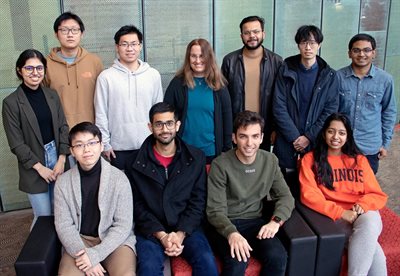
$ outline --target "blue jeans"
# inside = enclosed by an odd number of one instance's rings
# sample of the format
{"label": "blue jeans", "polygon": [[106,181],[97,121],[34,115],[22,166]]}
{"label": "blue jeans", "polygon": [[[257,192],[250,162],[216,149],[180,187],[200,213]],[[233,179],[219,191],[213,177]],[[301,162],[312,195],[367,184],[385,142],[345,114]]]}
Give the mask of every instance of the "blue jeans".
{"label": "blue jeans", "polygon": [[[257,239],[256,236],[263,225],[266,224],[265,220],[261,219],[242,219],[232,220],[232,222],[236,227],[238,231],[247,241],[253,250],[250,255],[260,261],[262,265],[260,275],[271,275],[276,276],[285,274],[287,259],[287,253],[280,240],[276,237],[268,239]],[[239,262],[236,258],[231,258],[230,247],[227,239],[218,233],[214,233],[213,241],[215,241],[215,249],[221,257],[223,262],[223,270],[221,275],[232,276],[244,276],[248,263],[243,261]]]}
{"label": "blue jeans", "polygon": [[[183,242],[184,248],[181,255],[192,267],[192,276],[198,276],[202,275],[207,276],[219,275],[218,274],[217,268],[213,254],[209,244],[203,232],[201,231],[196,231],[186,237]],[[163,276],[164,267],[163,266],[164,261],[167,256],[164,253],[164,248],[160,242],[154,237],[146,238],[140,235],[137,235],[136,252],[137,252],[138,262],[137,274],[145,276],[150,275],[154,276],[158,275]]]}
{"label": "blue jeans", "polygon": [[[54,182],[50,182],[48,187],[48,191],[43,193],[33,194],[28,193],[28,198],[33,209],[34,217],[31,227],[35,224],[36,221],[39,216],[49,216],[53,214],[54,198]],[[56,147],[54,139],[53,141],[45,145],[44,144],[45,154],[45,166],[50,169],[53,169],[58,159]]]}

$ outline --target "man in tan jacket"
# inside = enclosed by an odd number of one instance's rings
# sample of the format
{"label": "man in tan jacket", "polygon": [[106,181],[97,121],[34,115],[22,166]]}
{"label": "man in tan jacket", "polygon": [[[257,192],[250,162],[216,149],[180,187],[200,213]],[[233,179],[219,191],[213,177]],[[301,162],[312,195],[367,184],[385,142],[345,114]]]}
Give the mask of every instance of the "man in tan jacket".
{"label": "man in tan jacket", "polygon": [[53,26],[56,37],[61,45],[52,49],[47,59],[47,70],[46,74],[45,85],[57,91],[61,100],[65,115],[70,128],[81,122],[86,121],[94,122],[94,106],[93,101],[96,81],[97,77],[103,69],[103,64],[99,57],[83,48],[80,45],[85,29],[84,25],[80,17],[70,12],[65,12],[56,19]]}

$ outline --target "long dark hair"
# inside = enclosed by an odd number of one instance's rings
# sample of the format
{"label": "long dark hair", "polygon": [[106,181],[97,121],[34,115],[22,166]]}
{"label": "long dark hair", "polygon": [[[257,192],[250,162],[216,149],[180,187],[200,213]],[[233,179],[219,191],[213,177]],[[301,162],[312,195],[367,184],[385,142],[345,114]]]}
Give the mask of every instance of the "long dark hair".
{"label": "long dark hair", "polygon": [[347,139],[345,143],[341,149],[342,153],[343,153],[355,159],[354,165],[358,164],[357,163],[357,155],[361,154],[354,140],[353,133],[348,117],[346,115],[339,113],[334,113],[327,117],[323,126],[317,137],[316,144],[315,148],[313,152],[314,162],[313,169],[317,179],[317,183],[323,185],[330,190],[334,190],[333,183],[333,174],[332,169],[327,159],[328,153],[328,146],[325,140],[325,135],[326,131],[329,127],[332,121],[341,121],[345,127],[347,134]]}
{"label": "long dark hair", "polygon": [[209,42],[203,38],[199,38],[193,40],[187,45],[185,57],[183,65],[178,71],[176,75],[184,78],[184,83],[190,88],[194,88],[195,85],[193,76],[193,72],[190,65],[190,54],[192,46],[196,45],[200,46],[206,67],[205,72],[205,80],[208,86],[214,90],[219,90],[225,86],[226,81],[216,62],[215,54]]}

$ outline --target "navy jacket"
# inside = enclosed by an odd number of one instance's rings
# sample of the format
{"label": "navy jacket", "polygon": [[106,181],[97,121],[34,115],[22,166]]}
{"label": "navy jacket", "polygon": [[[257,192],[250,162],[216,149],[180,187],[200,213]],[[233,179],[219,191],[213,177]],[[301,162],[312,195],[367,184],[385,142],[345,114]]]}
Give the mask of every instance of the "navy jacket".
{"label": "navy jacket", "polygon": [[315,143],[316,138],[324,123],[327,117],[338,110],[339,83],[335,71],[321,58],[317,55],[317,60],[319,68],[317,79],[313,89],[311,102],[306,120],[306,124],[304,133],[300,133],[300,124],[299,112],[300,108],[299,95],[302,92],[297,90],[296,84],[298,75],[296,73],[299,67],[301,55],[287,57],[279,71],[276,82],[273,100],[273,113],[277,129],[277,135],[274,147],[274,152],[277,156],[281,167],[286,168],[296,168],[297,162],[297,154],[293,146],[293,141],[303,134],[310,140],[310,145],[307,150],[308,151],[312,149]]}
{"label": "navy jacket", "polygon": [[153,151],[154,139],[151,134],[144,142],[139,150],[134,151],[131,157],[127,162],[125,171],[132,185],[134,202],[135,233],[148,237],[158,231],[183,231],[190,235],[191,233],[199,228],[205,212],[206,198],[206,175],[205,158],[204,153],[200,150],[185,144],[179,137],[175,138],[177,149],[176,153],[172,162],[166,170],[155,157]]}
{"label": "navy jacket", "polygon": [[[214,107],[214,123],[215,145],[216,156],[220,155],[223,152],[227,151],[232,148],[232,121],[233,123],[230,97],[227,88],[223,87],[221,90],[213,91]],[[185,123],[188,105],[188,87],[184,85],[182,77],[175,77],[170,83],[166,91],[164,98],[164,102],[171,104],[175,107],[180,121],[181,121],[181,126],[178,134],[182,137],[185,127]]]}

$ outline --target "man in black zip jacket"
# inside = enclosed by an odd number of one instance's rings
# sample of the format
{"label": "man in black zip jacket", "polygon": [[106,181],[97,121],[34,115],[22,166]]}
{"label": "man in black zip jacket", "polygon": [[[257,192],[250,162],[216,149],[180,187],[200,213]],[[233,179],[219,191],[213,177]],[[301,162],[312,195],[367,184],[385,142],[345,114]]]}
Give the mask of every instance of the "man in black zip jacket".
{"label": "man in black zip jacket", "polygon": [[138,275],[162,275],[164,259],[168,256],[182,256],[191,264],[194,275],[218,275],[216,264],[209,244],[202,230],[201,225],[205,212],[206,198],[206,167],[205,157],[202,151],[184,143],[176,134],[180,126],[173,107],[166,103],[157,103],[150,110],[149,115],[150,119],[149,128],[152,133],[144,142],[139,150],[134,151],[126,165],[125,171],[132,185],[134,200],[135,231],[137,236]]}

